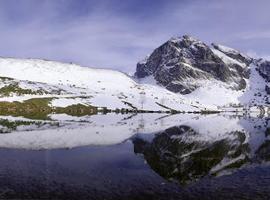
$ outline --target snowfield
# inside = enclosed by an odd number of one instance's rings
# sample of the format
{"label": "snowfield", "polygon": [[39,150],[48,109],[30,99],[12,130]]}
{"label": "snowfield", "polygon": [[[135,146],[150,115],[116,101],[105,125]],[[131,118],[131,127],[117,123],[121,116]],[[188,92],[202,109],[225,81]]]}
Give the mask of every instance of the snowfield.
{"label": "snowfield", "polygon": [[[21,102],[33,98],[53,97],[51,106],[65,107],[70,105],[79,104],[90,105],[98,107],[105,107],[109,109],[135,109],[153,111],[164,111],[173,110],[189,112],[208,110],[222,110],[222,107],[230,107],[232,104],[237,105],[249,106],[255,104],[264,105],[266,93],[264,92],[265,82],[255,69],[255,65],[248,66],[251,70],[251,77],[248,81],[248,86],[245,90],[239,91],[230,89],[224,82],[208,80],[210,81],[190,80],[197,82],[200,87],[190,94],[184,95],[173,93],[158,85],[153,78],[146,78],[138,81],[131,77],[121,72],[111,70],[87,68],[76,65],[35,59],[22,59],[0,58],[0,76],[12,78],[9,80],[2,80],[0,84],[0,89],[10,84],[16,84],[22,89],[29,89],[37,94],[22,94],[12,93],[9,95],[0,95],[0,101],[8,101],[10,102],[17,101]],[[212,50],[226,62],[230,63],[235,62],[239,63],[218,50]],[[240,63],[243,68],[245,63]]]}
{"label": "snowfield", "polygon": [[[149,84],[140,84],[124,73],[110,70],[98,69],[93,69],[72,64],[65,64],[56,62],[32,59],[23,60],[10,58],[6,59],[0,58],[0,76],[14,79],[13,81],[18,82],[20,87],[24,89],[30,89],[34,91],[40,89],[48,94],[40,95],[16,95],[15,93],[10,96],[1,97],[0,101],[22,101],[33,98],[50,97],[56,97],[52,102],[52,106],[58,106],[63,107],[78,103],[100,107],[106,107],[110,109],[123,108],[132,109],[134,108],[143,110],[158,111],[167,111],[171,109],[182,111],[198,111],[206,109],[212,109],[213,107],[209,105],[203,105],[189,100],[182,95],[171,92],[157,85]],[[59,93],[53,95],[53,91]]]}

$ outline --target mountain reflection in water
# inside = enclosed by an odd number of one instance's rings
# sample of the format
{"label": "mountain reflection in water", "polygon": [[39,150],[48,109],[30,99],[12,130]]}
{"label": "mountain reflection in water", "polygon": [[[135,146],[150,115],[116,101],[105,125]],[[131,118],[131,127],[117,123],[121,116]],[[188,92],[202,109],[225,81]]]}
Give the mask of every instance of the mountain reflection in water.
{"label": "mountain reflection in water", "polygon": [[268,164],[270,157],[270,130],[269,117],[258,118],[254,117],[230,115],[198,115],[194,114],[176,115],[145,114],[139,115],[110,115],[75,117],[64,115],[52,115],[50,120],[42,121],[16,117],[4,116],[0,117],[0,198],[33,199],[41,198],[74,199],[229,199],[269,199],[270,171]]}
{"label": "mountain reflection in water", "polygon": [[[213,125],[210,121],[204,124],[203,133],[200,132],[200,128],[195,125],[198,130],[194,130],[192,126],[182,125],[169,128],[155,135],[151,141],[144,139],[143,134],[133,138],[134,150],[135,154],[142,154],[149,165],[153,170],[167,180],[176,181],[184,185],[193,182],[197,181],[203,177],[208,176],[218,176],[232,173],[237,169],[253,164],[257,164],[264,163],[270,160],[270,142],[269,137],[270,133],[269,122],[269,118],[253,119],[255,118],[238,119],[232,118],[232,120],[239,120],[239,124],[244,123],[242,130],[232,127],[231,131],[224,131],[224,124],[220,124],[220,129],[213,133],[211,129]],[[212,137],[209,135],[219,135],[220,137]],[[208,131],[207,126],[210,127]]]}

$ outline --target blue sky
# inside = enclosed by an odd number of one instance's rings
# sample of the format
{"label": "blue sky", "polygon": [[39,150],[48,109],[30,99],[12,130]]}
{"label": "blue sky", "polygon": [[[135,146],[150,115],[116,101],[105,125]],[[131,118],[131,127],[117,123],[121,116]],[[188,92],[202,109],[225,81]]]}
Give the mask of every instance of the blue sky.
{"label": "blue sky", "polygon": [[164,0],[0,0],[0,56],[5,57],[32,58],[41,58],[66,62],[72,62],[91,67],[111,68],[127,72],[134,72],[137,61],[142,59],[154,49],[173,36],[188,34],[198,38],[208,43],[214,42],[226,45],[256,56],[270,58],[270,1],[265,0]]}

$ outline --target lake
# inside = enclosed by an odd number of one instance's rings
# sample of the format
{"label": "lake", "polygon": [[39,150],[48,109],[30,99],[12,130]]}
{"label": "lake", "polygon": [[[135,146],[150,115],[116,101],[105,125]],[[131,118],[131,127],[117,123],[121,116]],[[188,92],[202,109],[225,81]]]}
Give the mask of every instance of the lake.
{"label": "lake", "polygon": [[0,116],[0,199],[148,199],[270,199],[270,138],[270,118],[266,116],[247,116],[232,114],[213,114],[209,115],[189,114],[170,115],[157,113],[116,115],[111,113],[106,115],[96,115],[79,117],[62,114],[51,114],[48,120],[36,120],[23,117]]}

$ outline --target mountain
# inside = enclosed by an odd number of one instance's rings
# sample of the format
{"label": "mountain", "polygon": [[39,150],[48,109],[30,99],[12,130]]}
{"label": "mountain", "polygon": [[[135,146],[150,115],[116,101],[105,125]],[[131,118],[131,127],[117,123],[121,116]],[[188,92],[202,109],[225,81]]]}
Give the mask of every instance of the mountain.
{"label": "mountain", "polygon": [[[143,78],[147,76],[153,75],[158,82],[169,90],[185,94],[190,93],[199,87],[198,81],[215,79],[232,85],[232,88],[237,89],[243,89],[246,87],[246,83],[244,79],[249,77],[248,69],[247,65],[251,63],[251,58],[239,56],[239,61],[237,55],[235,56],[235,60],[226,58],[227,49],[223,48],[218,45],[213,45],[214,48],[212,49],[202,42],[189,36],[184,36],[180,38],[172,38],[154,51],[147,60],[138,64],[136,74],[137,78]],[[224,50],[226,51],[221,51],[220,49]]]}
{"label": "mountain", "polygon": [[269,71],[270,62],[262,59],[254,59],[236,50],[217,44],[208,45],[197,39],[187,36],[172,38],[159,47],[148,57],[144,61],[137,63],[136,76],[132,77],[117,71],[84,67],[77,65],[37,59],[24,59],[0,58],[0,110],[1,114],[23,116],[25,112],[31,115],[35,112],[44,113],[38,118],[46,118],[50,112],[78,115],[93,114],[99,111],[106,112],[118,112],[195,112],[237,111],[252,110],[258,106],[266,107],[266,111],[269,104],[269,82],[270,78]]}
{"label": "mountain", "polygon": [[238,51],[231,48],[216,44],[208,45],[201,41],[189,36],[185,35],[177,38],[172,38],[156,49],[145,59],[137,64],[135,76],[142,81],[147,78],[151,77],[155,83],[164,87],[171,91],[191,97],[193,99],[200,99],[203,103],[207,103],[224,106],[231,103],[247,105],[259,105],[269,104],[268,96],[269,94],[270,62],[259,59],[252,58]]}

